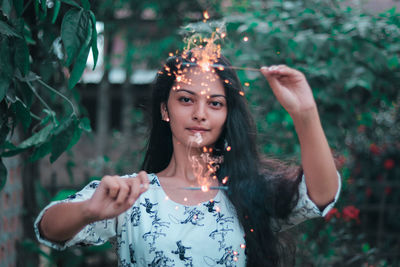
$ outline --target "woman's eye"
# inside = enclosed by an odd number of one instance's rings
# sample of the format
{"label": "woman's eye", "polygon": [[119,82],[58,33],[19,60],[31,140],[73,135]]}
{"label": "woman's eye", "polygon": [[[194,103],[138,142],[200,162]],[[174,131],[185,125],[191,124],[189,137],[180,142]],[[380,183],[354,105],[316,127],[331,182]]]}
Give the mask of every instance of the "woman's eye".
{"label": "woman's eye", "polygon": [[191,101],[191,99],[187,97],[181,97],[180,96],[179,101],[186,103],[192,102]]}
{"label": "woman's eye", "polygon": [[213,101],[209,104],[211,104],[211,106],[216,107],[220,107],[224,105],[220,102],[216,101]]}

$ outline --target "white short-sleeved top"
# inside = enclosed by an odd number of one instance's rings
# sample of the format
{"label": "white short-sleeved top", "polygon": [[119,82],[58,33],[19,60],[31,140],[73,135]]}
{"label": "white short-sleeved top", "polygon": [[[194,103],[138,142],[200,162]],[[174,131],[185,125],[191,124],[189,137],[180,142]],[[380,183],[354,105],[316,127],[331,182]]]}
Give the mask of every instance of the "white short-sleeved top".
{"label": "white short-sleeved top", "polygon": [[[37,238],[43,244],[59,250],[75,245],[100,245],[111,239],[115,241],[120,266],[246,266],[244,232],[238,220],[233,206],[222,191],[219,191],[214,199],[194,206],[188,206],[177,203],[169,199],[160,185],[158,178],[155,174],[149,174],[150,188],[140,196],[131,208],[115,218],[95,222],[86,226],[70,240],[62,244],[52,242],[43,238],[39,232],[38,225],[45,211],[50,207],[61,202],[75,202],[89,199],[97,188],[99,181],[94,181],[90,183],[77,193],[64,200],[53,202],[43,209],[37,218],[34,225]],[[341,184],[339,175],[339,187],[334,200],[321,212],[308,196],[304,176],[299,186],[299,200],[289,219],[285,221],[276,222],[278,226],[283,230],[311,218],[323,216],[331,209],[338,198]],[[136,174],[122,176],[128,178],[135,177]]]}

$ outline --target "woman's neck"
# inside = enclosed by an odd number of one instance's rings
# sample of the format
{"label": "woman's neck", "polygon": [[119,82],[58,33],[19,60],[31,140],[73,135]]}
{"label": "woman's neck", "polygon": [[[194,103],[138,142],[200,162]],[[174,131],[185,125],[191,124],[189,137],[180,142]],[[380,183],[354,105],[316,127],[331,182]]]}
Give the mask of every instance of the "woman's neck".
{"label": "woman's neck", "polygon": [[204,177],[204,170],[206,170],[207,164],[201,156],[202,152],[200,148],[190,148],[182,144],[173,141],[173,153],[171,159],[167,168],[160,172],[158,175],[164,177],[168,177],[175,178],[181,181],[183,186],[189,185],[194,186],[198,186],[203,184],[205,179],[210,179]]}

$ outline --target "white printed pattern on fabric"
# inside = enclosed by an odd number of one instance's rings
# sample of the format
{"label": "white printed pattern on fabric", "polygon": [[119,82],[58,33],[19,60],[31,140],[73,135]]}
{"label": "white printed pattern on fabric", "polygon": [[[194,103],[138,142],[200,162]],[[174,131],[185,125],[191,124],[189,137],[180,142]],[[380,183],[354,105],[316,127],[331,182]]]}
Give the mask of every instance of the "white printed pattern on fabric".
{"label": "white printed pattern on fabric", "polygon": [[[132,207],[115,218],[89,224],[70,240],[61,245],[45,239],[39,234],[38,225],[46,209],[58,203],[82,201],[91,198],[100,181],[93,181],[80,191],[64,200],[50,203],[39,215],[34,224],[36,235],[39,241],[46,245],[55,249],[61,250],[74,245],[100,245],[112,238],[116,238],[115,242],[118,252],[119,266],[245,266],[246,260],[244,250],[244,233],[237,219],[234,208],[224,194],[220,190],[213,201],[204,202],[194,206],[187,206],[173,202],[167,198],[155,174],[149,174],[150,184],[149,190],[142,194]],[[278,223],[281,231],[308,219],[323,216],[331,209],[338,198],[341,184],[339,175],[339,188],[333,202],[322,211],[308,198],[304,175],[299,186],[299,200],[289,219]],[[122,176],[128,178],[135,177],[136,174]]]}

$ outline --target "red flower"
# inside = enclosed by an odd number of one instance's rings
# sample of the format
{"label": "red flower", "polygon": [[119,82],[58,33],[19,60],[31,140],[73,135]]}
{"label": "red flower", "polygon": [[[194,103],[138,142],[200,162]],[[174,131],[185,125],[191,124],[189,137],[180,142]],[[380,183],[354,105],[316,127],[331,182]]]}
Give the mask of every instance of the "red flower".
{"label": "red flower", "polygon": [[335,215],[336,218],[340,218],[341,214],[340,216],[340,213],[337,208],[333,208],[326,214],[325,219],[326,221],[330,221]]}
{"label": "red flower", "polygon": [[366,128],[366,126],[364,125],[359,125],[357,129],[359,133],[361,133],[365,132]]}
{"label": "red flower", "polygon": [[356,206],[351,205],[343,208],[342,212],[343,218],[345,221],[349,221],[354,220],[358,223],[360,223],[359,216],[360,210],[355,207]]}
{"label": "red flower", "polygon": [[386,195],[387,195],[391,194],[392,190],[393,189],[389,186],[385,187],[385,190],[384,191]]}
{"label": "red flower", "polygon": [[373,192],[371,188],[369,187],[367,187],[365,191],[365,193],[368,198],[371,197],[371,196]]}
{"label": "red flower", "polygon": [[395,165],[395,163],[393,159],[388,159],[386,160],[385,160],[384,164],[384,168],[388,170],[392,169]]}
{"label": "red flower", "polygon": [[381,151],[381,149],[374,143],[373,142],[370,146],[370,148],[369,148],[371,153],[375,155],[379,155]]}

